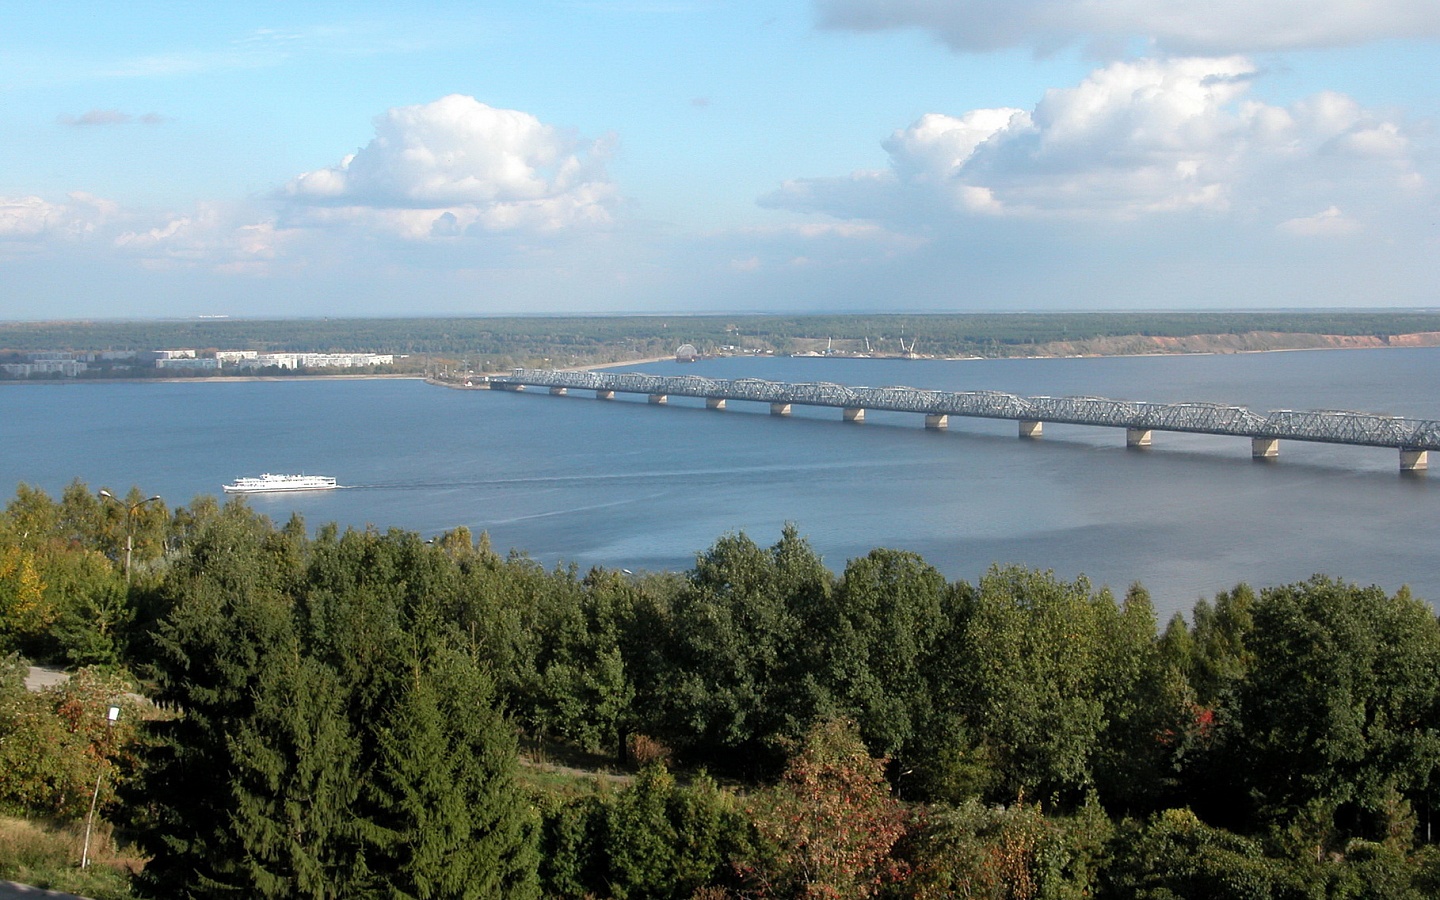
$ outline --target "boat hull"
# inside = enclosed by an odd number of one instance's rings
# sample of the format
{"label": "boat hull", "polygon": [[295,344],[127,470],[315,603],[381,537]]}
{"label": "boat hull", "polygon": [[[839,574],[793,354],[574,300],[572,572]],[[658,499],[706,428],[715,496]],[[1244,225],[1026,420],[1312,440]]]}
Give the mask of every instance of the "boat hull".
{"label": "boat hull", "polygon": [[237,487],[225,484],[222,488],[224,493],[264,493],[310,491],[331,490],[335,489],[338,485],[299,486],[289,487],[263,487],[255,488]]}
{"label": "boat hull", "polygon": [[234,483],[223,485],[222,490],[228,494],[245,494],[332,490],[338,486],[335,478],[323,476],[274,475],[266,473],[258,478],[239,478]]}

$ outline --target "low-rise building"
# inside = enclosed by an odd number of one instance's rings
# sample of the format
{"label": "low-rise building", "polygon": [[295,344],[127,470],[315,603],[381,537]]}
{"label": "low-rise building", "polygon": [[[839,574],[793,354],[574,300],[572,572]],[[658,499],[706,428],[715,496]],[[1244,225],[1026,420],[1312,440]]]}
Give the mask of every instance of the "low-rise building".
{"label": "low-rise building", "polygon": [[57,374],[68,377],[75,377],[88,369],[88,365],[83,362],[71,359],[40,359],[28,363],[6,364],[2,367],[8,374],[18,377],[29,377],[37,375]]}
{"label": "low-rise building", "polygon": [[140,355],[144,358],[150,361],[157,362],[161,360],[184,359],[192,359],[196,357],[196,352],[192,349],[180,349],[178,350],[155,350],[145,351]]}
{"label": "low-rise building", "polygon": [[238,363],[239,368],[254,369],[272,367],[284,369],[315,368],[350,368],[393,364],[394,355],[366,354],[275,353],[259,353],[252,357],[240,359]]}
{"label": "low-rise building", "polygon": [[172,358],[168,359],[157,359],[154,366],[158,369],[196,371],[217,371],[221,369],[221,360],[214,358]]}

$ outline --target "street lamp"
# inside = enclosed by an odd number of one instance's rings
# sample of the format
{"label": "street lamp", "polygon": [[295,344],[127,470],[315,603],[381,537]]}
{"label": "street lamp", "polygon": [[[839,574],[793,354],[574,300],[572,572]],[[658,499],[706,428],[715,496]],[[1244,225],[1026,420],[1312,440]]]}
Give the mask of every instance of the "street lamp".
{"label": "street lamp", "polygon": [[125,564],[125,569],[127,592],[131,584],[131,560],[133,552],[134,520],[138,510],[148,503],[162,501],[161,497],[157,495],[149,497],[132,504],[127,504],[105,489],[101,489],[97,494],[102,498],[114,504],[118,507],[126,510],[127,536]]}
{"label": "street lamp", "polygon": [[[103,757],[102,764],[97,776],[95,787],[92,796],[92,801],[87,818],[81,864],[81,869],[87,868],[89,860],[88,854],[94,816],[98,800],[98,793],[103,775],[105,770]],[[120,706],[110,705],[107,714],[107,737],[118,719],[121,711]]]}

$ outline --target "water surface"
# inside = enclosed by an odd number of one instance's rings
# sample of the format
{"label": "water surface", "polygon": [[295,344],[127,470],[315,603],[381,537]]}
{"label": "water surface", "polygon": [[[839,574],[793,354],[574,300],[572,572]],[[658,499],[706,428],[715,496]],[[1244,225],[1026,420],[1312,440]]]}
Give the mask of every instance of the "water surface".
{"label": "water surface", "polygon": [[[0,389],[0,488],[24,481],[56,494],[74,477],[119,492],[135,484],[175,506],[234,478],[269,471],[335,475],[346,488],[332,492],[250,497],[250,505],[281,522],[297,511],[311,524],[399,527],[429,535],[460,525],[489,532],[497,548],[520,548],[544,561],[643,569],[684,568],[722,533],[744,530],[762,544],[774,541],[785,522],[795,522],[833,569],[879,545],[917,551],[952,578],[976,579],[993,562],[1016,562],[1122,589],[1137,580],[1150,589],[1162,616],[1243,581],[1260,586],[1303,579],[1318,571],[1440,600],[1440,474],[1401,476],[1396,450],[1282,442],[1279,462],[1253,463],[1247,439],[1158,433],[1151,451],[1126,451],[1123,431],[1047,424],[1041,441],[1017,440],[1015,422],[953,419],[948,432],[926,432],[919,416],[871,412],[863,425],[841,423],[839,410],[799,408],[791,419],[772,418],[764,405],[733,402],[723,413],[679,397],[663,408],[632,398],[599,403],[582,391],[568,397],[441,389],[414,380],[7,385]],[[1440,349],[1397,349],[1145,358],[959,361],[738,359],[647,365],[643,371],[959,390],[1000,390],[1027,395],[1093,395],[1160,402],[1215,401],[1268,409],[1343,408],[1440,420]]]}

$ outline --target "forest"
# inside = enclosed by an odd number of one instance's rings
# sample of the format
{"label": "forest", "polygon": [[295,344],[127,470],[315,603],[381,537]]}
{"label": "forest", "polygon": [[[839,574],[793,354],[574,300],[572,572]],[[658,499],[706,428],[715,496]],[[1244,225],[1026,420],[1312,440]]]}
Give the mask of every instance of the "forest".
{"label": "forest", "polygon": [[[459,528],[429,541],[412,532],[272,522],[243,503],[202,496],[174,510],[138,490],[109,499],[77,481],[56,498],[22,484],[0,517],[0,804],[7,825],[79,832],[94,805],[103,882],[83,882],[93,897],[862,898],[1416,898],[1440,896],[1440,857],[1431,823],[1440,795],[1440,621],[1424,600],[1326,576],[1258,590],[1240,584],[1161,624],[1140,584],[1118,595],[1079,579],[997,564],[973,582],[949,580],[913,552],[879,548],[832,573],[793,527],[766,543],[743,533],[719,536],[684,573],[546,567]],[[70,681],[38,692],[23,688],[24,660],[68,668]],[[34,862],[0,849],[0,877],[39,880]]]}
{"label": "forest", "polygon": [[[703,354],[729,347],[783,354],[825,346],[831,339],[899,354],[903,338],[921,354],[944,357],[1031,355],[1039,344],[1131,336],[1176,337],[1262,333],[1380,337],[1440,331],[1440,313],[1405,311],[1313,311],[1309,312],[1121,313],[1008,313],[828,315],[573,316],[275,320],[233,319],[0,323],[0,354],[40,351],[119,351],[172,348],[315,352],[359,352],[419,356],[433,366],[462,366],[480,371],[502,371],[518,365],[588,365],[670,355],[682,343],[693,343]],[[416,362],[396,361],[402,370]]]}

